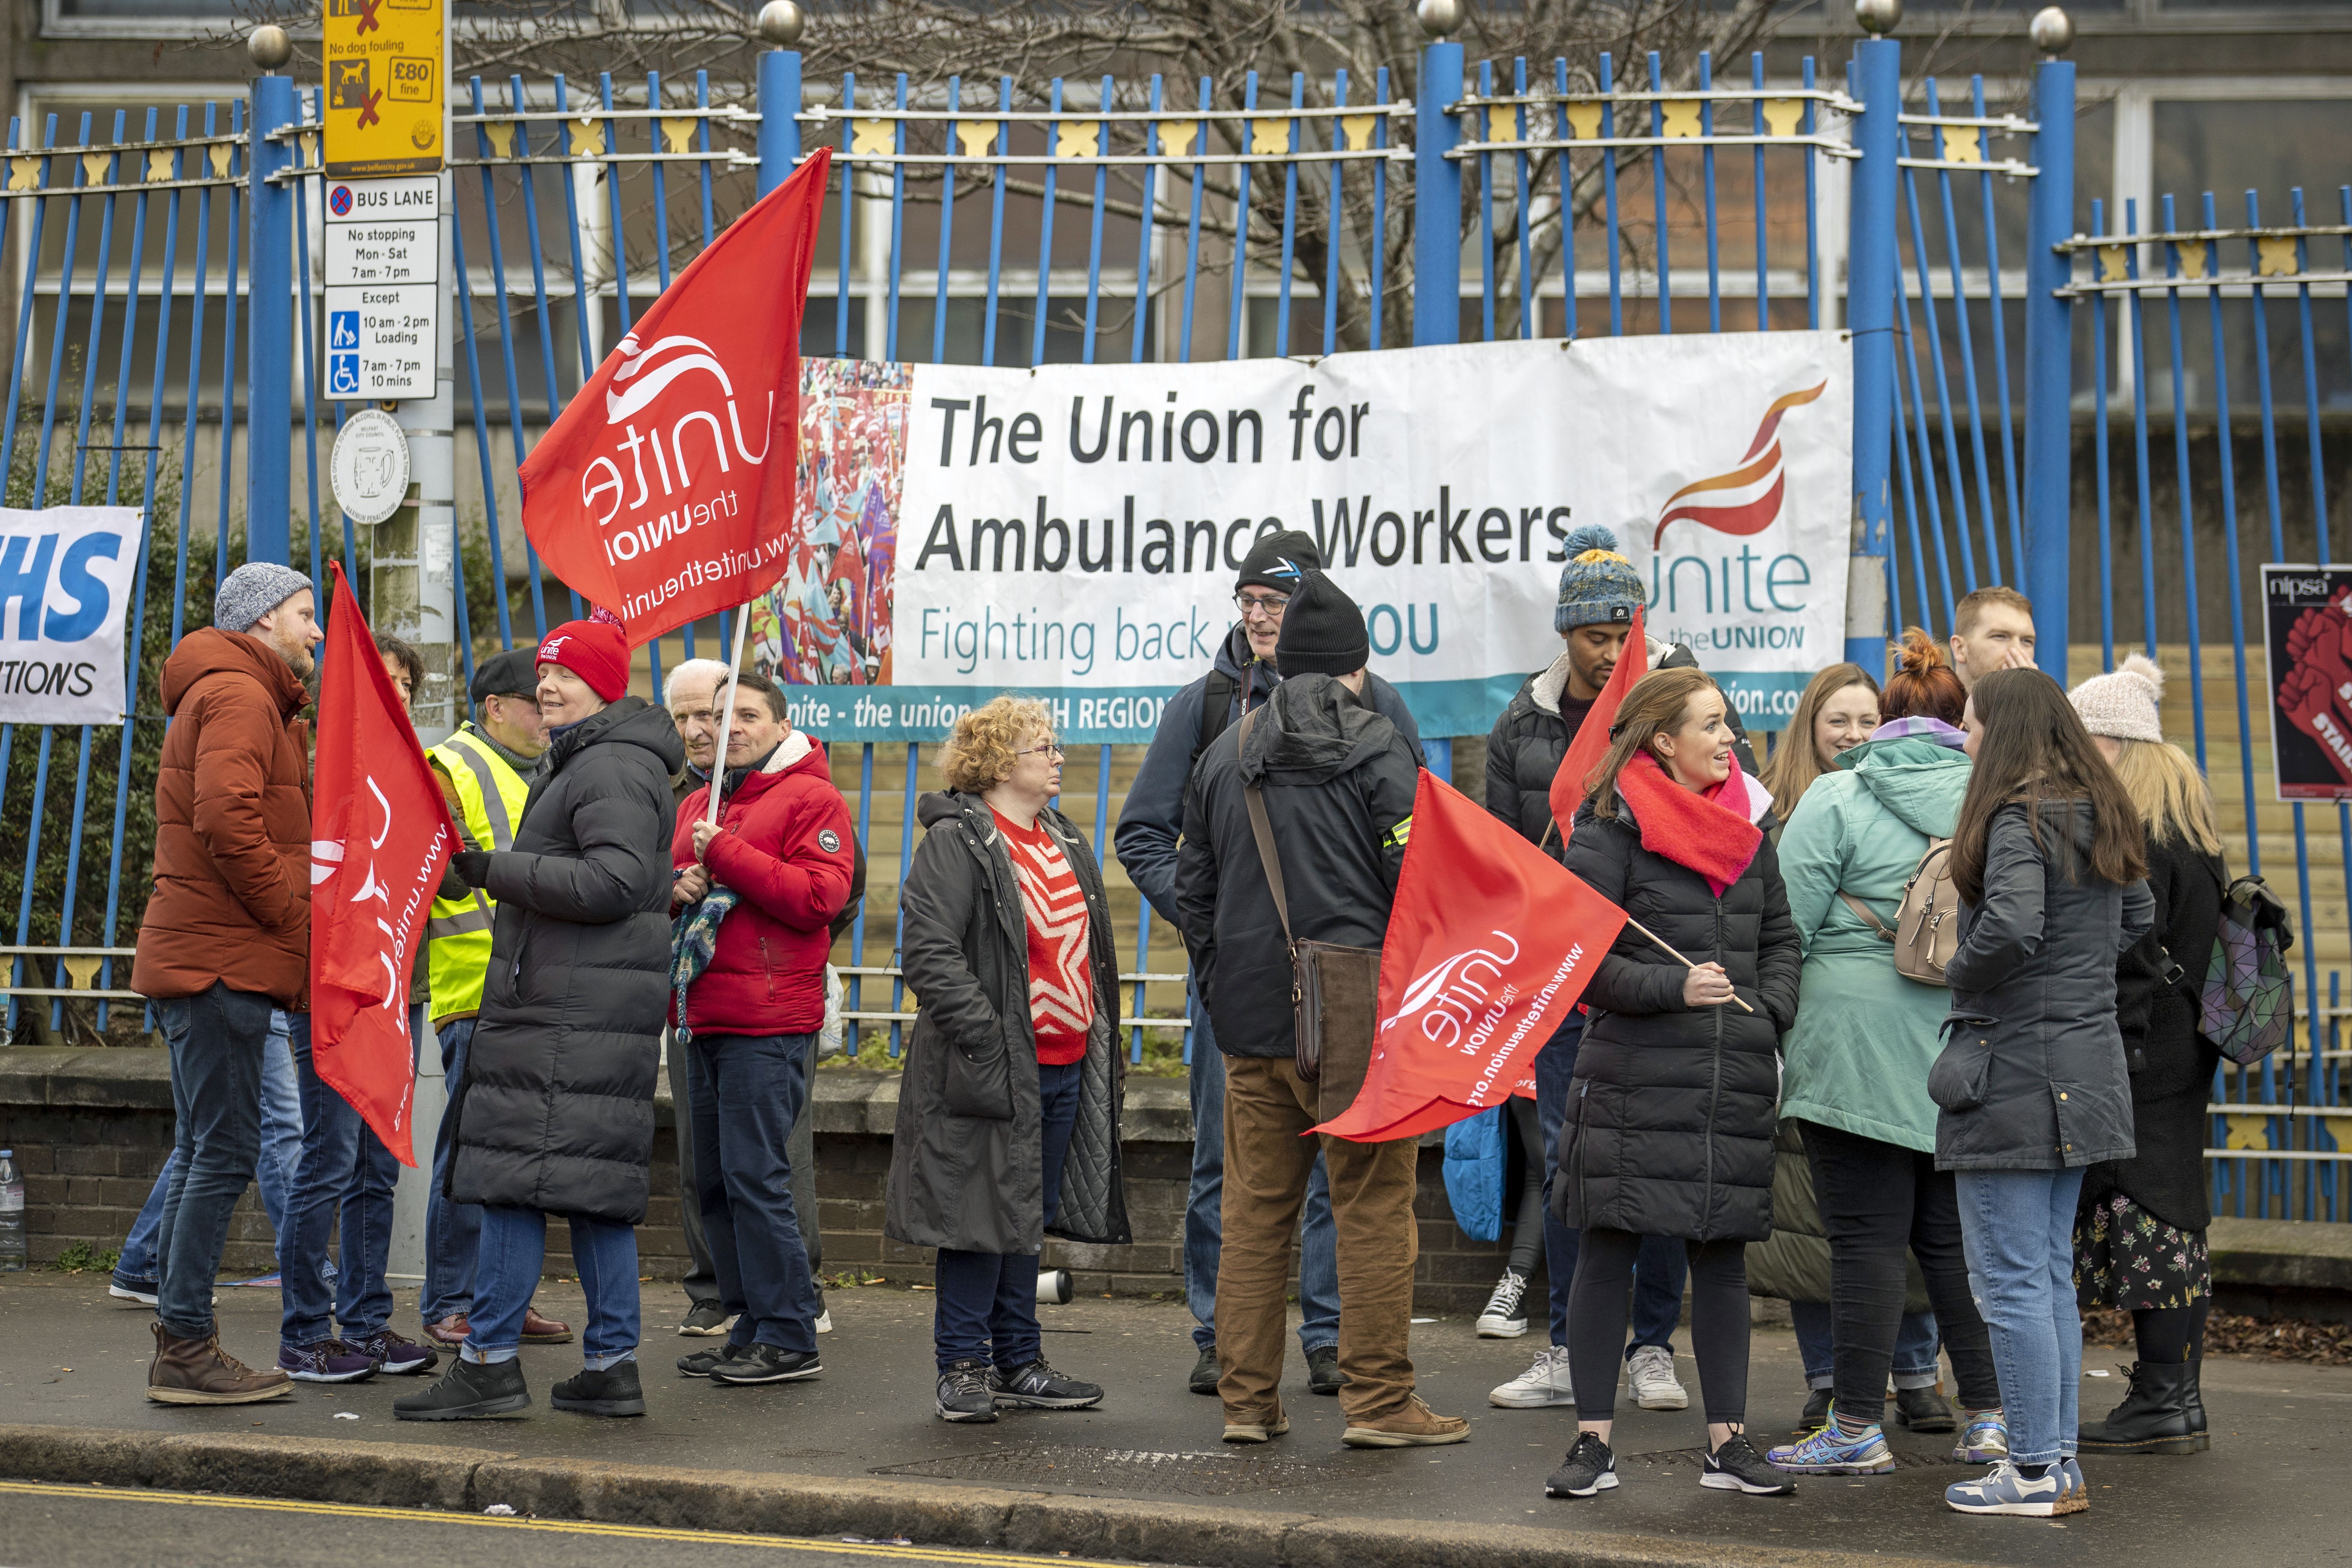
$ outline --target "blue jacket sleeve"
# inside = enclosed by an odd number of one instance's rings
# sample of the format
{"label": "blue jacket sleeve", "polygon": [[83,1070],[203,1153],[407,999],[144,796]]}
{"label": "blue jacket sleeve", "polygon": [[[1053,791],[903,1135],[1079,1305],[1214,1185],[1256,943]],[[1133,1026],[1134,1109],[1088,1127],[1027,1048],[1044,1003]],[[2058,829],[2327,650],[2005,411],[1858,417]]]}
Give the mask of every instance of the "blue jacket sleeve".
{"label": "blue jacket sleeve", "polygon": [[1185,789],[1192,769],[1206,683],[1206,677],[1181,689],[1167,704],[1142,765],[1129,790],[1112,840],[1118,862],[1160,918],[1181,927],[1175,896],[1179,840],[1183,823]]}

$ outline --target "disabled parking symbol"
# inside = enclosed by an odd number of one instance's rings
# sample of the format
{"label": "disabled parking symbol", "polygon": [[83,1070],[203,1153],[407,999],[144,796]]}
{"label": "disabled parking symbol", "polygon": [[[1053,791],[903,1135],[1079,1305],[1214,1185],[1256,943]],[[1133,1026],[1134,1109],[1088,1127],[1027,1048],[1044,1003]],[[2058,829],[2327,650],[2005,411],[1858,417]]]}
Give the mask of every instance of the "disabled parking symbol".
{"label": "disabled parking symbol", "polygon": [[359,348],[359,312],[355,310],[338,310],[329,312],[329,348],[331,352],[355,351]]}
{"label": "disabled parking symbol", "polygon": [[360,357],[356,353],[330,354],[329,359],[328,387],[331,396],[355,396],[360,389]]}

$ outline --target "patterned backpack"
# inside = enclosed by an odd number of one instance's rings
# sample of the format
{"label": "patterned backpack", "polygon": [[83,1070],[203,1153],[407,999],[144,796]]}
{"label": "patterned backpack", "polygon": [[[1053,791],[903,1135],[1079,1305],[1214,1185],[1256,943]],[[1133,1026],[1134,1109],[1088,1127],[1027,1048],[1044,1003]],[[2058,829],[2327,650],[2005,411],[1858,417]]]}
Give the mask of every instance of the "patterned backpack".
{"label": "patterned backpack", "polygon": [[2231,882],[2224,894],[2213,952],[2200,995],[2200,1030],[2231,1063],[2247,1067],[2276,1050],[2290,1039],[2294,1014],[2292,977],[2285,959],[2294,939],[2287,905],[2260,877],[2247,875]]}

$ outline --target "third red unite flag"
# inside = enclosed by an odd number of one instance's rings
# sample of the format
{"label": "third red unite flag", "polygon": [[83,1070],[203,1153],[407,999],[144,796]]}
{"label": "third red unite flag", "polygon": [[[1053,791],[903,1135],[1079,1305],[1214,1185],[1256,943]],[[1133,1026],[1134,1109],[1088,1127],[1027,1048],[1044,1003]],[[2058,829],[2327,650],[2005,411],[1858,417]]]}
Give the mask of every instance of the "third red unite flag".
{"label": "third red unite flag", "polygon": [[1533,1058],[1558,1027],[1623,927],[1625,914],[1508,826],[1424,769],[1421,773],[1403,865],[1381,954],[1378,1035],[1363,1089],[1346,1111],[1316,1130],[1362,1142],[1387,1142],[1448,1125],[1532,1088]]}
{"label": "third red unite flag", "polygon": [[787,181],[744,213],[673,280],[583,386],[519,470],[525,532],[555,574],[591,601],[614,612],[634,647],[696,618],[741,605],[782,578],[795,521],[801,329],[831,152],[820,146]]}
{"label": "third red unite flag", "polygon": [[427,910],[458,837],[445,799],[339,564],[323,652],[312,815],[310,991],[312,1050],[318,1075],[356,1110],[399,1160],[414,1166],[412,1110],[414,1059],[408,1024],[410,978],[421,950]]}
{"label": "third red unite flag", "polygon": [[1649,669],[1642,609],[1634,608],[1624,649],[1593,706],[1571,740],[1549,789],[1549,804],[1562,846],[1570,838],[1573,817],[1584,795],[1587,780],[1607,752],[1611,741],[1609,732],[1625,696]]}

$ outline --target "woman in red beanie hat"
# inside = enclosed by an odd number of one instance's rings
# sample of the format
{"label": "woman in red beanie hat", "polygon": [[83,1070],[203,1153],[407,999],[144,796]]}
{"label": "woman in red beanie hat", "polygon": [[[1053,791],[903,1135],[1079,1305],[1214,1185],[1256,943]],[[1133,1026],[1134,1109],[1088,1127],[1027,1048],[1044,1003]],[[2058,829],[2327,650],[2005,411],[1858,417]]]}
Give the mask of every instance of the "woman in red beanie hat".
{"label": "woman in red beanie hat", "polygon": [[[551,728],[584,720],[606,705],[619,701],[626,691],[629,676],[629,651],[622,629],[606,623],[579,619],[557,626],[545,636],[535,656],[540,673],[541,710]],[[556,694],[551,706],[550,697],[551,681]],[[593,693],[594,703],[583,700]]]}
{"label": "woman in red beanie hat", "polygon": [[525,1310],[543,1268],[547,1214],[568,1218],[572,1261],[588,1297],[583,1370],[549,1390],[555,1408],[601,1415],[638,1415],[646,1409],[635,1358],[640,1326],[635,1225],[646,1217],[660,1035],[669,1002],[671,780],[685,757],[668,713],[627,692],[628,647],[616,626],[577,620],[554,628],[538,648],[539,697],[551,733],[509,851],[464,850],[453,858],[457,876],[498,899],[486,986],[464,1079],[449,1114],[453,1148],[446,1185],[455,1201],[484,1205],[469,1338],[447,1376],[394,1405],[401,1420],[463,1420],[516,1413],[531,1403],[517,1354]]}

